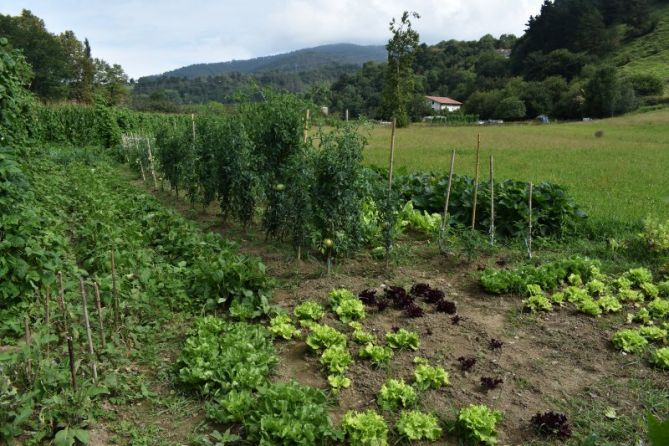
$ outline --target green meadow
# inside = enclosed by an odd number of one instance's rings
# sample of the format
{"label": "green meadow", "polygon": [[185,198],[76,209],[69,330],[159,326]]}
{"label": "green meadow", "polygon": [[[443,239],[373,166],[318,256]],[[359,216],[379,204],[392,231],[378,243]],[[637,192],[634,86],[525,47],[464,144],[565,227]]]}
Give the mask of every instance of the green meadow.
{"label": "green meadow", "polygon": [[[494,156],[496,178],[537,182],[548,181],[564,185],[592,218],[625,222],[637,222],[650,214],[665,219],[669,218],[669,108],[605,120],[546,125],[528,124],[516,124],[496,126],[474,126],[452,127],[417,124],[397,131],[395,161],[397,168],[412,171],[426,170],[444,174],[448,172],[452,149],[456,150],[456,174],[474,175],[477,134],[481,139],[481,177],[487,180],[489,157]],[[374,126],[370,131],[366,159],[369,164],[387,167],[391,132],[390,127]],[[600,138],[595,135],[598,131],[604,132]]]}

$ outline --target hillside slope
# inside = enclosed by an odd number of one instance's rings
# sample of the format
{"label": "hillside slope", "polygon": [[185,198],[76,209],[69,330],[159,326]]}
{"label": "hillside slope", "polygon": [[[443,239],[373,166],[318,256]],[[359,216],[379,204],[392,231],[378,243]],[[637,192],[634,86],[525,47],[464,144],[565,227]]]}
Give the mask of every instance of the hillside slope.
{"label": "hillside slope", "polygon": [[637,74],[652,74],[660,77],[669,82],[669,3],[659,4],[655,12],[658,22],[655,28],[652,32],[626,43],[612,53],[609,59],[613,64],[623,69],[625,72]]}
{"label": "hillside slope", "polygon": [[162,76],[169,77],[185,77],[191,79],[210,76],[215,76],[234,72],[246,74],[254,74],[273,71],[284,72],[302,72],[333,64],[360,66],[369,61],[385,61],[387,57],[385,46],[363,46],[343,43],[339,44],[326,45],[270,56],[262,57],[246,60],[236,60],[218,63],[197,64],[184,67],[164,73]]}

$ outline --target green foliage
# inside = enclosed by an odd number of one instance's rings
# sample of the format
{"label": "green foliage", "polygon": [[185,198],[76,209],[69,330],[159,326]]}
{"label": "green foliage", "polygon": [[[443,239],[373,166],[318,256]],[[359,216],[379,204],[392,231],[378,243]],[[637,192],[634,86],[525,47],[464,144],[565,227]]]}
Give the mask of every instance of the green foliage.
{"label": "green foliage", "polygon": [[18,436],[23,432],[22,425],[32,413],[32,405],[19,395],[17,388],[13,386],[9,379],[4,373],[0,373],[0,440],[3,440],[9,444],[12,444],[13,439]]}
{"label": "green foliage", "polygon": [[639,285],[639,287],[643,293],[647,298],[658,298],[659,296],[659,288],[654,284],[650,282],[646,282],[648,283],[643,283]]}
{"label": "green foliage", "polygon": [[351,446],[388,446],[388,427],[383,417],[375,411],[370,409],[364,412],[349,411],[343,417],[341,426],[346,436],[346,439]]}
{"label": "green foliage", "polygon": [[645,338],[650,342],[663,342],[667,337],[667,332],[668,331],[656,326],[643,326],[638,329],[639,334]]}
{"label": "green foliage", "polygon": [[664,347],[656,350],[651,354],[651,362],[656,366],[662,369],[669,370],[669,347]]}
{"label": "green foliage", "polygon": [[341,321],[345,323],[356,320],[364,319],[366,315],[364,305],[362,301],[356,297],[341,300],[333,309]]}
{"label": "green foliage", "polygon": [[592,295],[600,295],[605,292],[606,286],[602,281],[601,281],[597,279],[593,279],[586,284],[586,288],[588,292]]}
{"label": "green foliage", "polygon": [[642,353],[649,342],[638,332],[640,331],[629,329],[619,331],[613,335],[612,341],[615,347],[627,353]]}
{"label": "green foliage", "polygon": [[194,387],[203,394],[209,394],[218,390],[226,392],[233,390],[255,390],[267,384],[269,374],[277,360],[268,332],[262,327],[241,322],[232,323],[209,316],[197,320],[189,333],[178,362],[179,372],[178,377],[181,382]]}
{"label": "green foliage", "polygon": [[222,397],[216,398],[213,402],[206,405],[206,413],[208,418],[220,423],[239,423],[243,422],[245,417],[253,407],[255,401],[251,391],[244,389],[240,390],[232,389]]}
{"label": "green foliage", "polygon": [[442,436],[442,430],[439,426],[439,421],[433,414],[427,414],[417,410],[410,411],[401,411],[396,427],[401,436],[411,441],[418,441],[423,440],[436,441]]}
{"label": "green foliage", "polygon": [[515,120],[524,118],[526,115],[526,107],[524,102],[520,98],[516,97],[507,97],[499,102],[495,110],[495,115],[498,119],[509,120]]}
{"label": "green foliage", "polygon": [[398,380],[394,379],[388,379],[382,386],[378,395],[377,400],[380,407],[384,410],[394,410],[400,408],[406,408],[414,405],[418,401],[418,397],[413,387],[405,383],[403,379]]}
{"label": "green foliage", "polygon": [[326,348],[322,354],[320,360],[321,364],[325,366],[329,374],[338,375],[344,375],[352,361],[352,357],[344,345],[333,345],[333,346]]}
{"label": "green foliage", "polygon": [[528,292],[528,285],[538,285],[544,290],[552,290],[556,288],[572,274],[578,274],[582,277],[588,279],[594,274],[590,267],[597,264],[591,260],[578,257],[548,263],[538,267],[529,266],[515,270],[486,270],[481,276],[480,280],[481,284],[486,291],[496,294],[507,293],[511,292],[521,294]]}
{"label": "green foliage", "polygon": [[[650,446],[660,446],[669,442],[669,419],[667,420],[661,421],[651,414],[648,414],[647,426],[648,430],[648,437],[650,441]],[[669,362],[665,362],[665,364],[669,364]]]}
{"label": "green foliage", "polygon": [[313,301],[305,301],[294,308],[294,314],[298,319],[303,320],[319,321],[325,315],[325,311],[321,305]]}
{"label": "green foliage", "polygon": [[416,387],[421,390],[434,389],[438,389],[449,385],[449,374],[441,367],[435,367],[424,364],[418,364],[414,373]]}
{"label": "green foliage", "polygon": [[588,296],[588,297],[576,303],[576,308],[579,312],[595,317],[599,317],[602,313],[602,309],[598,302]]}
{"label": "green foliage", "polygon": [[597,302],[604,313],[616,313],[622,311],[622,305],[616,297],[612,296],[602,296]]}
{"label": "green foliage", "polygon": [[360,358],[366,359],[370,359],[373,364],[378,367],[386,364],[393,358],[394,354],[392,348],[374,345],[370,343],[366,345],[360,349],[358,354]]}
{"label": "green foliage", "polygon": [[639,235],[642,241],[648,249],[657,254],[665,254],[669,253],[669,221],[663,223],[652,217],[649,217],[643,220],[643,232]]}
{"label": "green foliage", "polygon": [[633,286],[640,287],[644,283],[652,283],[653,281],[652,273],[646,268],[641,267],[639,268],[633,268],[626,272],[623,276],[631,282]]}
{"label": "green foliage", "polygon": [[527,309],[534,313],[540,311],[544,311],[548,312],[552,311],[553,307],[551,301],[547,297],[542,294],[532,294],[527,299],[523,300],[523,303]]}
{"label": "green foliage", "polygon": [[418,350],[420,343],[419,337],[417,333],[409,331],[405,329],[401,328],[396,332],[392,332],[386,333],[385,338],[387,343],[390,348],[402,350]]}
{"label": "green foliage", "polygon": [[[533,234],[544,236],[570,234],[586,216],[569,195],[564,188],[556,184],[544,182],[533,186]],[[528,206],[528,188],[525,182],[506,180],[495,182],[494,188],[495,202],[495,228],[497,236],[506,237],[525,235],[529,213]],[[394,186],[403,202],[411,201],[413,209],[433,214],[443,212],[448,181],[448,174],[439,174],[428,172],[418,172],[407,175],[399,175],[395,177]],[[449,205],[449,224],[467,226],[471,224],[474,178],[454,174]],[[490,224],[490,206],[481,206],[477,211],[476,228],[488,231]],[[490,184],[486,182],[479,185],[478,194],[479,203],[490,203]],[[388,176],[378,173],[375,181],[382,181]]]}
{"label": "green foliage", "polygon": [[278,314],[277,316],[273,317],[270,321],[269,331],[275,336],[280,337],[284,339],[289,340],[300,335],[300,331],[294,326],[291,319],[289,315],[283,314]]}
{"label": "green foliage", "polygon": [[395,118],[399,127],[403,127],[409,124],[409,104],[413,95],[414,83],[413,63],[419,43],[419,34],[412,28],[411,17],[418,19],[419,15],[414,12],[405,11],[398,23],[394,18],[390,24],[391,38],[386,46],[388,53],[388,61],[385,79],[385,87],[383,95],[383,101],[387,116]]}
{"label": "green foliage", "polygon": [[216,407],[216,403],[208,408],[207,415],[220,422],[237,421],[243,426],[243,436],[248,443],[267,446],[280,444],[295,446],[303,446],[315,444],[324,444],[338,437],[328,417],[326,396],[319,390],[301,385],[295,382],[268,385],[259,388],[253,401],[249,400],[249,394],[238,393],[233,397],[226,396]]}
{"label": "green foliage", "polygon": [[471,440],[488,445],[493,445],[497,443],[496,430],[496,424],[502,420],[502,413],[496,410],[492,410],[484,405],[470,405],[461,409],[458,415],[457,424],[465,436]]}
{"label": "green foliage", "polygon": [[377,340],[375,335],[359,328],[360,329],[355,329],[351,335],[352,339],[357,343],[363,345],[369,344],[373,344]]}
{"label": "green foliage", "polygon": [[323,350],[335,346],[346,346],[347,342],[346,336],[335,329],[326,325],[315,324],[310,327],[311,332],[308,336],[306,340],[307,345],[313,350]]}
{"label": "green foliage", "polygon": [[663,299],[657,298],[648,304],[647,308],[651,316],[658,319],[669,319],[669,299]]}
{"label": "green foliage", "polygon": [[335,393],[336,393],[342,389],[349,388],[351,385],[351,379],[342,375],[336,374],[334,375],[328,375],[327,379],[328,383]]}
{"label": "green foliage", "polygon": [[6,37],[0,37],[0,146],[10,146],[25,143],[31,132],[31,128],[34,124],[33,115],[34,101],[31,95],[25,89],[29,83],[32,75],[30,67],[23,56],[19,51],[10,49]]}

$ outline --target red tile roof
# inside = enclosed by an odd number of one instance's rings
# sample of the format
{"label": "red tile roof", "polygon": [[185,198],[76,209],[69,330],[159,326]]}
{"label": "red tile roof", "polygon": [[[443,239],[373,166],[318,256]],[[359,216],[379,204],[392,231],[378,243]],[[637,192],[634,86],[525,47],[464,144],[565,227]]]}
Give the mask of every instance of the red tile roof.
{"label": "red tile roof", "polygon": [[445,105],[463,105],[462,103],[453,99],[447,97],[427,96],[426,97],[426,98],[437,103]]}

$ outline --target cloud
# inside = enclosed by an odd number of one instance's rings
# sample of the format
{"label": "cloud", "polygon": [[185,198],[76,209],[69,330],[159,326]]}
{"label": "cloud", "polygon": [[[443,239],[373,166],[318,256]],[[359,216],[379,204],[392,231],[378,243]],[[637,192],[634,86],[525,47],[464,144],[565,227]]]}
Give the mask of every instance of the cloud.
{"label": "cloud", "polygon": [[542,0],[412,0],[337,0],[287,0],[283,1],[251,0],[244,2],[205,0],[198,2],[179,0],[152,1],[120,0],[112,3],[95,0],[64,0],[57,2],[46,0],[24,0],[20,6],[13,2],[11,7],[0,1],[0,14],[18,14],[23,7],[44,19],[50,32],[61,32],[71,28],[81,40],[88,36],[95,56],[122,65],[131,77],[159,73],[193,63],[216,62],[269,55],[327,43],[349,42],[363,44],[383,44],[389,38],[388,23],[393,16],[398,16],[405,10],[418,11],[422,16],[413,26],[420,32],[422,42],[433,43],[450,39],[479,39],[483,34],[521,33],[530,15],[538,13]]}

